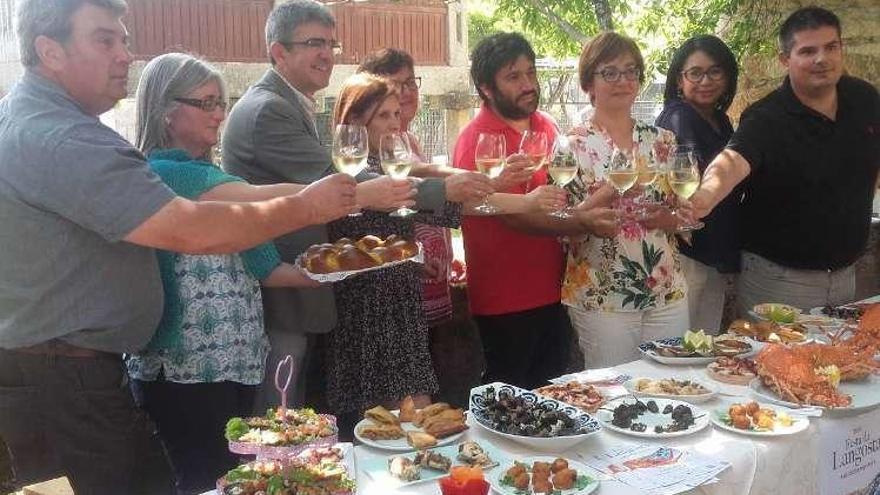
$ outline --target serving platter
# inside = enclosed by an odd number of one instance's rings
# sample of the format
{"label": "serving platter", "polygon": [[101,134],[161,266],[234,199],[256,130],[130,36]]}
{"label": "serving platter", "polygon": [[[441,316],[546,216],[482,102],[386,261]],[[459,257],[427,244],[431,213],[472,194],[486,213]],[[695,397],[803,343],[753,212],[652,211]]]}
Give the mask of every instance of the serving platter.
{"label": "serving platter", "polygon": [[304,258],[305,253],[300,254],[295,260],[295,264],[303,273],[307,277],[312,280],[322,283],[331,283],[340,281],[354,276],[373,271],[385,269],[407,263],[412,262],[424,264],[424,250],[421,242],[415,242],[418,247],[418,251],[414,256],[400,260],[388,262],[381,265],[357,270],[338,271],[327,273],[313,273],[307,270]]}
{"label": "serving platter", "polygon": [[[391,458],[403,455],[412,459],[416,453],[412,452],[408,454],[396,454],[378,457],[372,457],[367,460],[358,463],[362,471],[375,481],[380,482],[385,486],[398,488],[410,486],[438,479],[450,474],[447,472],[426,468],[421,468],[421,479],[409,481],[402,480],[390,474],[388,467]],[[500,466],[511,463],[496,447],[489,442],[483,441],[479,444],[489,456],[497,465],[490,468],[483,468],[484,472],[493,473],[501,469]],[[452,461],[451,467],[468,465],[457,458],[459,444],[455,444],[423,450],[439,453]]]}
{"label": "serving platter", "polygon": [[792,424],[787,426],[778,425],[772,430],[744,429],[737,428],[727,423],[728,409],[715,409],[711,411],[710,418],[711,422],[718,428],[742,435],[761,437],[774,437],[790,435],[798,433],[807,429],[810,422],[807,417],[798,415],[789,411],[773,407],[767,404],[759,403],[760,408],[773,409],[778,415],[781,411],[787,414],[792,418]]}
{"label": "serving platter", "polygon": [[[658,339],[641,343],[638,347],[639,351],[645,356],[662,364],[673,365],[705,365],[714,361],[719,356],[700,356],[684,357],[664,356],[656,352],[656,348],[664,346],[682,346],[683,337],[670,337],[668,338]],[[755,354],[756,350],[753,345],[751,350],[736,355],[736,357],[747,357]]]}
{"label": "serving platter", "polygon": [[[710,420],[707,411],[688,403],[679,400],[669,399],[647,399],[640,402],[654,401],[657,405],[660,412],[656,413],[646,412],[637,418],[638,422],[643,423],[646,427],[645,431],[635,431],[612,424],[614,409],[623,404],[632,404],[637,400],[642,400],[634,397],[622,397],[609,402],[596,413],[604,428],[626,435],[644,438],[670,438],[690,435],[698,432],[709,426]],[[674,408],[680,405],[690,408],[694,419],[694,424],[683,430],[679,431],[658,433],[654,431],[654,427],[660,425],[666,425],[670,423],[670,415],[661,413],[668,404]]]}
{"label": "serving platter", "polygon": [[841,382],[837,389],[840,393],[849,395],[853,398],[849,407],[832,408],[815,405],[803,405],[787,401],[778,397],[775,392],[763,384],[759,377],[752,380],[749,384],[749,388],[754,396],[765,401],[795,409],[803,407],[819,408],[825,411],[840,414],[859,414],[880,406],[880,378],[872,375],[861,380]]}
{"label": "serving platter", "polygon": [[[402,422],[400,425],[404,432],[404,437],[398,439],[388,440],[374,440],[364,437],[360,433],[360,428],[373,423],[368,419],[365,418],[358,422],[354,429],[354,437],[361,443],[370,447],[385,450],[401,452],[413,451],[418,449],[408,444],[405,434],[410,431],[424,432],[424,430],[410,422]],[[464,431],[442,438],[437,438],[437,444],[434,448],[456,442],[464,435]],[[396,416],[400,413],[397,409],[390,412]]]}
{"label": "serving platter", "polygon": [[[634,378],[627,381],[623,385],[630,394],[639,397],[662,398],[679,400],[684,402],[695,403],[705,402],[712,399],[717,395],[719,390],[717,386],[707,381],[700,381],[692,378],[680,377],[669,377],[668,379],[680,382],[687,381],[700,386],[708,391],[702,394],[679,395],[641,391],[637,389],[638,381],[645,378]],[[662,379],[646,378],[655,381]]]}
{"label": "serving platter", "polygon": [[[479,427],[494,435],[519,443],[540,451],[562,452],[581,442],[600,431],[602,427],[599,421],[592,415],[575,407],[515,386],[499,382],[478,386],[472,389],[469,402],[471,419]],[[531,407],[547,411],[562,413],[573,420],[572,429],[583,433],[544,437],[507,433],[493,427],[493,420],[486,397],[490,387],[498,398],[503,394],[512,398],[520,398]]]}
{"label": "serving platter", "polygon": [[[576,487],[566,490],[555,490],[550,493],[562,495],[587,495],[594,492],[599,486],[599,480],[592,476],[585,474],[592,471],[584,464],[566,457],[569,467],[576,470],[580,476],[585,476],[589,478],[589,482],[584,486],[580,488]],[[502,464],[501,468],[497,469],[488,479],[493,490],[502,495],[525,495],[533,492],[520,490],[503,482],[505,476],[508,469],[512,467],[513,461],[509,461]],[[532,456],[519,459],[515,461],[531,466],[535,462],[542,462],[551,463],[557,458],[550,456]]]}

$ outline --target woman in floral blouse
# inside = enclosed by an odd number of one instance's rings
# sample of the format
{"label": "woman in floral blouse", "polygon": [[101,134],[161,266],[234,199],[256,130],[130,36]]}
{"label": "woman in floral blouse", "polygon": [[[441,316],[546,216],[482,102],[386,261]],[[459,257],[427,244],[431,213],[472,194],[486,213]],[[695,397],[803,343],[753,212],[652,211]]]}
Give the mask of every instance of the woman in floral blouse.
{"label": "woman in floral blouse", "polygon": [[[562,302],[567,305],[572,323],[577,331],[587,368],[612,366],[638,358],[638,344],[649,339],[679,335],[688,329],[688,312],[685,298],[686,286],[673,233],[679,223],[666,204],[671,202],[672,196],[664,180],[659,179],[647,188],[636,186],[616,201],[621,214],[617,236],[606,238],[591,235],[567,238],[567,261],[562,292]],[[594,195],[614,194],[607,179],[612,154],[617,149],[631,156],[638,171],[651,162],[658,166],[666,164],[676,144],[673,133],[631,119],[632,107],[644,77],[644,62],[636,45],[631,39],[609,32],[597,36],[585,46],[580,57],[579,76],[582,89],[588,93],[595,110],[583,124],[570,131],[570,139],[580,164],[579,176],[567,187],[578,202]]]}

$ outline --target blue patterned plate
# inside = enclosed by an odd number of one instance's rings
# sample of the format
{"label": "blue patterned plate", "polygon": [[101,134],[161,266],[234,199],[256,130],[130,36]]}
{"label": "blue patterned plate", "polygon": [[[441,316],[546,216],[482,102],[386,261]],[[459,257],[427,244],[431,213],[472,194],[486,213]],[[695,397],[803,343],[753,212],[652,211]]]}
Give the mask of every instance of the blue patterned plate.
{"label": "blue patterned plate", "polygon": [[[500,437],[505,438],[541,451],[561,452],[570,448],[601,430],[601,424],[595,417],[575,407],[566,404],[508,384],[496,382],[471,389],[470,399],[470,415],[474,422],[482,428]],[[544,436],[528,436],[524,433],[509,433],[500,430],[487,408],[486,393],[490,387],[494,390],[496,397],[500,394],[507,394],[511,397],[522,397],[525,403],[546,411],[557,411],[567,416],[573,420],[572,433],[564,435]]]}

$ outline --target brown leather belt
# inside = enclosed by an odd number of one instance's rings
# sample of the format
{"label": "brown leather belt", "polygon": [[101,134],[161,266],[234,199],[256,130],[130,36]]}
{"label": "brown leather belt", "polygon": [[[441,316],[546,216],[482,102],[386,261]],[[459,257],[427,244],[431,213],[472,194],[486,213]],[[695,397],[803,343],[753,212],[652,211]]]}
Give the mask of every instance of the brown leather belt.
{"label": "brown leather belt", "polygon": [[43,343],[21,348],[9,349],[10,351],[37,355],[58,356],[74,358],[120,358],[119,354],[78,347],[57,339],[54,339]]}

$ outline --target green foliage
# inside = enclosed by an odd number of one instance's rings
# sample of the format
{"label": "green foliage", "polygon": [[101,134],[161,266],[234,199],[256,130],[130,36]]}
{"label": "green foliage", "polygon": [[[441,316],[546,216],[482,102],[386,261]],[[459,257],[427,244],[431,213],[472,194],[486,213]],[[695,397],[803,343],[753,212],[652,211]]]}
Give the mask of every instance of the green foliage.
{"label": "green foliage", "polygon": [[[729,44],[739,59],[744,55],[772,50],[775,43],[775,33],[781,18],[778,0],[607,0],[616,30],[631,36],[641,45],[649,71],[664,72],[675,49],[686,39],[696,34],[711,33],[717,34]],[[482,12],[472,12],[469,30],[471,47],[488,34],[499,31],[519,31],[531,40],[539,57],[550,57],[561,59],[576,57],[580,52],[582,41],[595,35],[600,31],[593,0],[473,0]]]}

